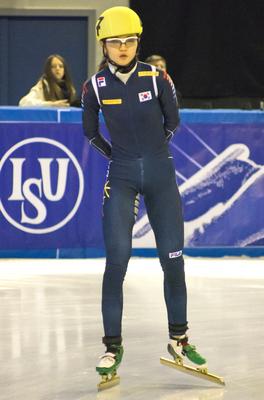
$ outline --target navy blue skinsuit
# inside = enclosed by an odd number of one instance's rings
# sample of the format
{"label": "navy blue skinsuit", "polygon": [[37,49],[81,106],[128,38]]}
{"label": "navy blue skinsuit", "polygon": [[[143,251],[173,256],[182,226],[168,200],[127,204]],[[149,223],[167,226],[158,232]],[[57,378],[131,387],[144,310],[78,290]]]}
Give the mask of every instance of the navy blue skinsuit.
{"label": "navy blue skinsuit", "polygon": [[[135,208],[139,194],[143,195],[150,223],[154,232],[160,261],[164,274],[164,294],[167,310],[170,336],[184,334],[187,329],[186,312],[186,286],[182,253],[183,243],[183,222],[180,197],[175,179],[173,162],[168,150],[168,142],[175,132],[179,122],[177,102],[174,86],[168,75],[147,64],[138,62],[136,69],[125,84],[107,68],[99,72],[84,84],[82,100],[84,110],[83,119],[84,132],[93,146],[110,159],[108,174],[106,180],[103,210],[103,226],[106,251],[106,266],[103,281],[102,308],[105,336],[102,341],[108,346],[121,343],[121,326],[123,302],[122,288],[131,252],[132,230],[135,220]],[[99,134],[98,114],[101,108],[111,139],[111,145]]]}

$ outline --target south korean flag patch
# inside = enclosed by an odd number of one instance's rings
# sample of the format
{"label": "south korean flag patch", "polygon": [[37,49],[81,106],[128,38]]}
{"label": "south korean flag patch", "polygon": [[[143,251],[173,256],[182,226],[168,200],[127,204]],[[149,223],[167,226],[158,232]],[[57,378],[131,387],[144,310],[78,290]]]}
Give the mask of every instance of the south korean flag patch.
{"label": "south korean flag patch", "polygon": [[141,102],[143,102],[148,101],[152,99],[152,96],[151,91],[148,91],[144,92],[138,93],[140,103]]}
{"label": "south korean flag patch", "polygon": [[98,87],[102,87],[106,86],[106,84],[105,77],[98,77],[97,80]]}

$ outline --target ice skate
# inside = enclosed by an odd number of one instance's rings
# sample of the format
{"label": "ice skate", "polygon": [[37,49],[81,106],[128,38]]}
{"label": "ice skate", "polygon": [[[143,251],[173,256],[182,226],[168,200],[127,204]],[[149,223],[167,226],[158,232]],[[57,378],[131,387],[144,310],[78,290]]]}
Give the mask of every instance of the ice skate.
{"label": "ice skate", "polygon": [[[188,337],[184,335],[184,336],[176,338],[171,340],[167,347],[169,354],[173,357],[173,361],[165,358],[160,358],[161,364],[174,368],[182,372],[216,383],[220,385],[225,385],[223,378],[213,374],[209,373],[207,368],[206,359],[199,354],[196,350],[196,347],[188,343]],[[184,363],[184,356],[194,365],[192,366]]]}
{"label": "ice skate", "polygon": [[101,380],[97,386],[98,387],[98,391],[107,389],[114,386],[119,384],[120,380],[119,376],[117,374],[117,369],[122,361],[123,351],[123,346],[118,346],[112,345],[113,352],[107,352],[103,355],[100,358],[99,364],[96,368],[96,370],[99,374],[101,376]]}

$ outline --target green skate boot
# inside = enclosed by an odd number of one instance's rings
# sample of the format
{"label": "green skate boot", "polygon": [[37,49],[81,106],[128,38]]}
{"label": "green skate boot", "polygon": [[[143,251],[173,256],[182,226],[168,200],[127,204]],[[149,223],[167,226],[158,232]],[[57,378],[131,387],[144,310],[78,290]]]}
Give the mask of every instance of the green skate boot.
{"label": "green skate boot", "polygon": [[120,383],[120,379],[117,374],[117,370],[122,360],[124,350],[122,345],[111,345],[111,352],[107,352],[101,356],[98,366],[97,365],[96,370],[101,377],[101,381],[97,386],[99,391],[112,387]]}
{"label": "green skate boot", "polygon": [[185,356],[189,359],[188,360],[195,364],[201,370],[206,370],[206,359],[199,354],[196,350],[195,346],[188,343],[188,337],[185,335],[182,336],[173,338],[170,341],[167,348],[170,355],[171,354],[175,361],[179,363],[179,364],[183,364],[183,357],[181,356]]}
{"label": "green skate boot", "polygon": [[[177,369],[182,372],[201,378],[208,380],[221,385],[225,385],[223,378],[212,374],[208,372],[207,368],[206,359],[199,354],[196,350],[195,346],[188,343],[188,337],[185,335],[172,339],[171,340],[167,347],[169,354],[173,357],[173,361],[165,358],[160,358],[161,364]],[[183,355],[184,356],[196,366],[191,366],[184,363]]]}
{"label": "green skate boot", "polygon": [[182,346],[182,352],[181,350],[182,355],[186,356],[191,362],[202,367],[206,367],[206,359],[199,354],[196,350],[196,347],[193,345],[187,344]]}

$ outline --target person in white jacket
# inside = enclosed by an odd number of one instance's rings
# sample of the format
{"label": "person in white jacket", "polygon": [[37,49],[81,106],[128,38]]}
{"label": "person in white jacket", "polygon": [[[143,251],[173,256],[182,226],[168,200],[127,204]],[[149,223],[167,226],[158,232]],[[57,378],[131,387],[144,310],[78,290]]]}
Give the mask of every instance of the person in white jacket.
{"label": "person in white jacket", "polygon": [[32,106],[36,106],[40,107],[44,106],[49,107],[68,107],[71,105],[75,105],[76,101],[76,91],[73,84],[65,61],[63,57],[57,54],[53,54],[48,57],[44,66],[44,73],[40,78],[36,85],[34,85],[26,95],[20,99],[19,106],[25,107]]}

